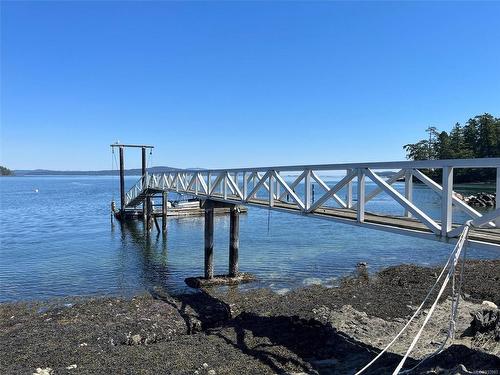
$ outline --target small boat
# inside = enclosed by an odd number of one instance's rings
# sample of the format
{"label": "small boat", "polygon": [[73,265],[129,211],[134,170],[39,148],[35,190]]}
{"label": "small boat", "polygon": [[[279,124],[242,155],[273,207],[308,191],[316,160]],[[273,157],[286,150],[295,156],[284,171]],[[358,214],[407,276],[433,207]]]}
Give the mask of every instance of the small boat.
{"label": "small boat", "polygon": [[200,201],[196,199],[189,199],[191,200],[181,201],[177,201],[171,202],[171,204],[173,208],[184,209],[195,209],[200,208]]}

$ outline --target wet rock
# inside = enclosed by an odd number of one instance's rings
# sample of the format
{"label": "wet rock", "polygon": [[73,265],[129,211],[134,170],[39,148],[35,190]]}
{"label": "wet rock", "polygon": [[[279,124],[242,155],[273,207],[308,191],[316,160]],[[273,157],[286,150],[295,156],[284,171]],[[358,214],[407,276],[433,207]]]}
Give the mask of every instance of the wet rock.
{"label": "wet rock", "polygon": [[134,345],[140,345],[142,338],[140,335],[136,334],[136,335],[131,336],[131,344]]}
{"label": "wet rock", "polygon": [[492,309],[496,309],[498,308],[496,304],[490,301],[486,301],[486,300],[482,302],[482,305],[486,307],[487,308]]}
{"label": "wet rock", "polygon": [[484,208],[491,207],[495,207],[496,205],[496,194],[492,194],[483,192],[475,194],[473,194],[468,196],[462,197],[462,200],[469,205],[475,207]]}
{"label": "wet rock", "polygon": [[482,309],[470,314],[473,319],[471,325],[472,333],[489,333],[493,335],[496,341],[500,340],[500,310],[496,309]]}
{"label": "wet rock", "polygon": [[49,367],[45,368],[37,368],[33,374],[34,375],[51,375],[53,374],[53,370]]}

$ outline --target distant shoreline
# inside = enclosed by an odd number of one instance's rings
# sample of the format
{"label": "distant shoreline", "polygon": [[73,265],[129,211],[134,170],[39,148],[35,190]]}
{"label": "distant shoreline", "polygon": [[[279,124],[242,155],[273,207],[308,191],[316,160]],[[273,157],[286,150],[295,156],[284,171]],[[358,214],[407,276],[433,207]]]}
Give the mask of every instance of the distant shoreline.
{"label": "distant shoreline", "polygon": [[[108,170],[86,171],[62,171],[54,170],[38,169],[33,170],[13,170],[13,176],[21,177],[30,176],[119,176],[119,170]],[[164,173],[178,170],[180,169],[172,167],[164,166],[158,166],[146,169],[148,173]],[[125,172],[126,175],[135,175],[139,176],[142,175],[142,169],[138,168],[134,168],[132,169],[126,169]]]}

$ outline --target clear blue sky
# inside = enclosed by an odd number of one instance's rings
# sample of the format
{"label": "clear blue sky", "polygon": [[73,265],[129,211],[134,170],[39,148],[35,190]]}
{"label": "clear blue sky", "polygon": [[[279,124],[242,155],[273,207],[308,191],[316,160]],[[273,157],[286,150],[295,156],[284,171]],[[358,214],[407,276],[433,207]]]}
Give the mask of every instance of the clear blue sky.
{"label": "clear blue sky", "polygon": [[[484,112],[500,116],[500,3],[406,3],[347,3],[139,2],[1,2],[1,163],[11,168],[92,169],[110,169],[109,144],[117,140],[132,143],[150,143],[156,146],[153,164],[183,167],[223,167],[404,159],[402,145],[420,139],[429,124],[447,130],[456,122]],[[139,153],[130,154],[128,168],[140,165]]]}

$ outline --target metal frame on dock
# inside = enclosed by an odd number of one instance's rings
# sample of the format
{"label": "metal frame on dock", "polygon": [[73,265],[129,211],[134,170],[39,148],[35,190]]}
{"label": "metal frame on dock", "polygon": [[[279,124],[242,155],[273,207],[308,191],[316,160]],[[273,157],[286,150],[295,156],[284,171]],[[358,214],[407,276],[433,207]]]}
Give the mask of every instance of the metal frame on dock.
{"label": "metal frame on dock", "polygon": [[[462,201],[453,190],[453,171],[457,168],[495,168],[497,173],[496,184],[497,197],[500,190],[500,158],[482,158],[475,159],[353,163],[249,168],[201,170],[181,169],[159,174],[144,174],[137,183],[124,197],[124,207],[133,207],[142,203],[146,195],[151,193],[174,191],[205,199],[231,204],[248,205],[324,219],[407,235],[415,236],[455,243],[463,225],[453,224],[453,206],[469,216],[475,229],[471,233],[468,241],[478,246],[500,249],[500,205],[497,198],[496,209],[485,216]],[[431,219],[413,199],[413,180],[419,180],[441,197],[441,209],[440,220]],[[383,191],[403,208],[403,216],[378,215],[366,211],[366,203]],[[344,172],[343,178],[333,185],[328,185],[321,177],[325,172]],[[423,173],[424,169],[442,169],[442,183],[438,184]],[[405,182],[405,190],[403,195],[391,185],[402,178]],[[377,188],[367,194],[365,190],[366,177],[376,184]],[[313,201],[313,184],[319,186],[323,193]],[[383,171],[397,171],[388,179],[383,179],[378,172]],[[353,202],[353,181],[357,181],[357,202]],[[282,177],[285,173],[295,175],[293,182],[288,182]],[[294,190],[299,184],[304,186],[303,192],[298,193]],[[346,189],[346,197],[340,197],[338,193],[342,189]]]}

